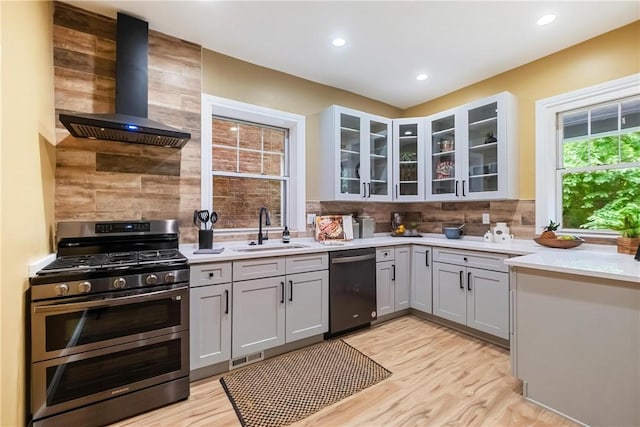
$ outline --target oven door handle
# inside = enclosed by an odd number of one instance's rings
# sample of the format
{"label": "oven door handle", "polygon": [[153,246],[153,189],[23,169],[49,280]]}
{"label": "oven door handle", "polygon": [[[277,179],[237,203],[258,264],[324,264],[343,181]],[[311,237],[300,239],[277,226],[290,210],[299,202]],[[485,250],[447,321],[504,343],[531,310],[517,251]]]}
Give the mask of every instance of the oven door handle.
{"label": "oven door handle", "polygon": [[165,290],[123,297],[112,298],[95,301],[90,301],[74,303],[63,303],[51,305],[37,306],[33,308],[34,313],[42,313],[62,311],[77,311],[78,309],[95,308],[104,308],[128,304],[136,302],[142,302],[148,300],[157,299],[157,297],[170,297],[179,301],[182,297],[178,294],[187,289],[187,286],[169,290]]}

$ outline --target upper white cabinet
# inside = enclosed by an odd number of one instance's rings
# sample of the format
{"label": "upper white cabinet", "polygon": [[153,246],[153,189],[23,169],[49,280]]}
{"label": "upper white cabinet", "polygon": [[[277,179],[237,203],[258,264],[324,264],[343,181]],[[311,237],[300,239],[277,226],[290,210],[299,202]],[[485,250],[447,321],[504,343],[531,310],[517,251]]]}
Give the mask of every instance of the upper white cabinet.
{"label": "upper white cabinet", "polygon": [[321,200],[331,200],[388,201],[392,199],[392,158],[391,141],[392,125],[389,119],[338,106],[332,106],[323,113],[321,121],[321,130],[323,163],[321,183]]}
{"label": "upper white cabinet", "polygon": [[425,197],[425,165],[424,120],[420,118],[410,118],[406,119],[393,119],[393,199],[399,201],[422,201]]}
{"label": "upper white cabinet", "polygon": [[516,133],[516,101],[512,94],[504,92],[499,94],[439,113],[429,116],[426,120],[426,132],[428,137],[426,200],[477,200],[518,198],[518,165]]}

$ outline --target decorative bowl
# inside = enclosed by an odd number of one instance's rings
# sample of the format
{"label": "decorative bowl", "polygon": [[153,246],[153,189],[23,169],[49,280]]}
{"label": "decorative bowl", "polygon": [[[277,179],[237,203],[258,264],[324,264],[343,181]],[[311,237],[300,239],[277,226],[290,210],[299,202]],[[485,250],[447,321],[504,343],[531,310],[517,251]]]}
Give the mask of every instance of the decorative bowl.
{"label": "decorative bowl", "polygon": [[534,238],[535,242],[543,246],[554,248],[559,248],[564,249],[573,248],[578,246],[585,242],[583,239],[564,240],[562,239],[548,239]]}

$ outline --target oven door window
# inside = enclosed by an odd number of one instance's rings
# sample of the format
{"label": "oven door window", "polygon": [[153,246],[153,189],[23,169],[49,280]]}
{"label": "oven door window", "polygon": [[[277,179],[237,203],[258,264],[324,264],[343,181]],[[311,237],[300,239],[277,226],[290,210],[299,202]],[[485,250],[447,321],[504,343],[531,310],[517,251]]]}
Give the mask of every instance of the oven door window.
{"label": "oven door window", "polygon": [[49,313],[45,319],[46,351],[50,352],[89,344],[102,342],[121,337],[138,335],[173,327],[181,326],[181,312],[184,301],[180,298],[167,297],[163,298],[121,305],[98,307],[63,313]]}

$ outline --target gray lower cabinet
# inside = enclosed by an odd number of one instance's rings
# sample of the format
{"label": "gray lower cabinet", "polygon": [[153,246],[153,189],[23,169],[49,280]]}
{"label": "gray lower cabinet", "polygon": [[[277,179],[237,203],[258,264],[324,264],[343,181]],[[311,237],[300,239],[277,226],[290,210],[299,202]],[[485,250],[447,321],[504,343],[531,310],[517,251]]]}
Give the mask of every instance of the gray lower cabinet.
{"label": "gray lower cabinet", "polygon": [[[478,330],[505,339],[509,339],[509,277],[506,266],[502,262],[506,256],[499,254],[479,254],[461,251],[434,249],[433,276],[433,314],[448,320],[459,323]],[[479,265],[489,268],[494,268],[501,271],[466,266],[468,265]],[[444,260],[458,263],[440,262]]]}
{"label": "gray lower cabinet", "polygon": [[430,247],[418,246],[412,246],[411,253],[411,274],[410,307],[416,310],[426,313],[432,313],[432,273],[431,269],[432,261],[432,251]]}
{"label": "gray lower cabinet", "polygon": [[232,357],[238,357],[284,344],[285,340],[285,277],[281,276],[271,277],[237,282],[233,282],[233,305],[232,342]]}
{"label": "gray lower cabinet", "polygon": [[[244,356],[301,339],[321,334],[328,331],[328,272],[326,268],[328,264],[328,254],[316,254],[293,256],[282,260],[282,266],[272,271],[286,272],[285,266],[296,273],[250,280],[233,281],[232,358]],[[241,262],[241,266],[234,262],[234,275],[237,270],[251,271],[251,262],[264,265],[266,260],[249,260]],[[317,271],[296,272],[307,269]]]}
{"label": "gray lower cabinet", "polygon": [[378,317],[405,309],[409,308],[411,296],[410,292],[411,282],[411,250],[409,246],[403,246],[394,248],[379,248],[376,252],[376,296]]}
{"label": "gray lower cabinet", "polygon": [[328,270],[286,275],[287,282],[286,321],[286,330],[285,341],[289,342],[321,334],[328,331],[328,317],[329,313],[328,306]]}
{"label": "gray lower cabinet", "polygon": [[231,353],[231,284],[214,285],[192,288],[190,292],[190,369],[193,370],[231,359]]}
{"label": "gray lower cabinet", "polygon": [[227,262],[195,265],[190,268],[190,369],[193,370],[228,360],[231,356],[231,318],[232,314],[231,293],[231,263]]}

